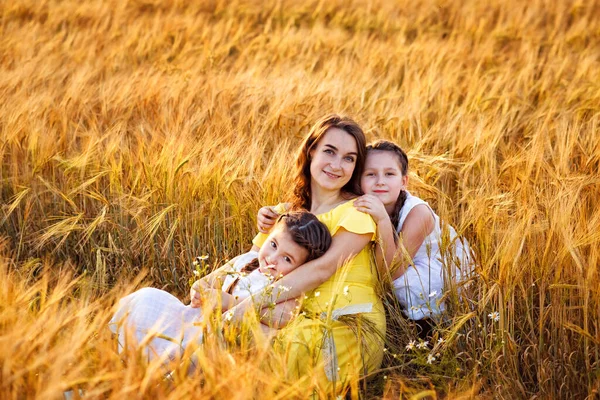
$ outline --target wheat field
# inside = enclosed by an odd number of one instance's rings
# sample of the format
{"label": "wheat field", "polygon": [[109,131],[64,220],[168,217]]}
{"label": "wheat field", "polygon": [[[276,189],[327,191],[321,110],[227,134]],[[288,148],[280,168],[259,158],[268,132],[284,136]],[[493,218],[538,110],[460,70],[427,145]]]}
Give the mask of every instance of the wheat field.
{"label": "wheat field", "polygon": [[427,351],[404,348],[416,333],[398,314],[391,301],[387,357],[379,373],[357,383],[349,398],[597,398],[600,394],[600,174],[600,1],[505,0],[323,1],[253,0],[211,1],[153,0],[0,0],[0,398],[61,398],[66,391],[89,398],[306,398],[307,381],[286,382],[282,360],[262,341],[228,347],[217,341],[208,343],[200,358],[201,371],[189,376],[180,364],[168,380],[161,364],[148,363],[134,350],[119,356],[107,325],[115,300],[136,288],[149,285],[162,288],[185,300],[193,274],[193,258],[206,253],[210,257],[202,273],[248,248],[255,231],[255,214],[261,205],[278,203],[290,193],[291,159],[302,137],[320,116],[332,112],[350,115],[366,129],[369,139],[385,138],[403,145],[411,159],[410,189],[426,200],[468,239],[476,256],[477,271],[466,296],[448,295],[449,311],[435,331],[436,342]]}

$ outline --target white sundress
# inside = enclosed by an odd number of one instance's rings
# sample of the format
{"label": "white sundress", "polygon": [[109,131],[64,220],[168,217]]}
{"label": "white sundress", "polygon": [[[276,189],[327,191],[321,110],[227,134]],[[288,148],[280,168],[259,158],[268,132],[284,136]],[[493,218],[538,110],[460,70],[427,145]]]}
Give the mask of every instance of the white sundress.
{"label": "white sundress", "polygon": [[[118,335],[118,349],[120,353],[125,346],[136,346],[144,342],[144,349],[149,361],[160,356],[164,360],[179,358],[189,343],[202,344],[202,330],[199,326],[203,316],[201,308],[193,308],[189,305],[184,305],[179,299],[167,292],[159,289],[149,287],[141,289],[126,296],[119,301],[116,312],[109,323],[109,327],[113,333]],[[239,256],[232,267],[231,273],[227,274],[221,290],[226,290],[239,278],[232,291],[232,295],[242,299],[256,293],[266,287],[272,281],[258,270],[246,275],[239,273],[242,268],[259,255],[256,251],[250,251]],[[133,335],[134,343],[126,343],[126,334],[128,330]]]}
{"label": "white sundress", "polygon": [[[409,266],[403,275],[393,281],[394,292],[408,318],[415,320],[441,315],[445,308],[444,303],[440,301],[445,289],[445,284],[451,281],[456,282],[463,280],[472,272],[472,258],[467,240],[458,235],[452,226],[446,225],[448,232],[445,240],[439,217],[431,208],[427,202],[407,192],[407,198],[400,212],[397,232],[401,231],[407,216],[416,205],[424,204],[429,208],[434,217],[435,222],[433,230],[425,239],[413,258],[413,265]],[[448,243],[442,242],[447,239]]]}

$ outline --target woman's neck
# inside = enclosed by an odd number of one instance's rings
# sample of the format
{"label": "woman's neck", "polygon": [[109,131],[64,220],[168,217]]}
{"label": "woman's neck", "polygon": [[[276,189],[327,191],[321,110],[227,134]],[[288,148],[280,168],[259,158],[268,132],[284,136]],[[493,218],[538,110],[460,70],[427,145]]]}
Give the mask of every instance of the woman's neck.
{"label": "woman's neck", "polygon": [[326,191],[321,188],[315,187],[316,185],[311,186],[311,201],[310,212],[314,214],[321,214],[326,212],[334,208],[342,202],[346,200],[340,190],[332,191]]}

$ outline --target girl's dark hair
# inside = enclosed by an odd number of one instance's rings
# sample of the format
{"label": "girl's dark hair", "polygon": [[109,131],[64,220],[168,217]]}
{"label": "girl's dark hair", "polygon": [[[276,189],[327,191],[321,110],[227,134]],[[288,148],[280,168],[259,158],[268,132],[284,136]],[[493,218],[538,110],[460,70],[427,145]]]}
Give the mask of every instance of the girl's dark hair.
{"label": "girl's dark hair", "polygon": [[311,180],[310,171],[311,158],[310,153],[316,146],[329,129],[336,128],[343,130],[355,139],[357,146],[357,156],[354,171],[348,183],[341,188],[342,192],[358,195],[363,193],[360,186],[360,179],[364,166],[366,155],[366,140],[365,135],[361,127],[354,121],[350,118],[334,114],[330,114],[322,118],[315,123],[299,149],[296,159],[296,175],[294,179],[294,183],[295,187],[291,201],[293,209],[305,209],[309,210],[311,205],[311,191],[310,184]]}
{"label": "girl's dark hair", "polygon": [[[295,243],[304,248],[309,252],[305,263],[322,256],[329,248],[332,241],[332,237],[327,227],[314,215],[306,211],[293,211],[281,215],[277,220],[277,224],[284,223],[287,232]],[[258,268],[258,259],[255,259],[242,268],[242,272],[250,272]]]}
{"label": "girl's dark hair", "polygon": [[[379,140],[372,143],[367,146],[367,153],[370,151],[386,151],[394,153],[398,157],[398,161],[401,169],[402,175],[405,176],[408,174],[408,166],[409,168],[408,158],[406,154],[399,146],[392,142],[383,140]],[[405,190],[402,190],[397,199],[392,213],[390,217],[394,229],[398,228],[400,210],[401,210],[406,200],[407,195]]]}

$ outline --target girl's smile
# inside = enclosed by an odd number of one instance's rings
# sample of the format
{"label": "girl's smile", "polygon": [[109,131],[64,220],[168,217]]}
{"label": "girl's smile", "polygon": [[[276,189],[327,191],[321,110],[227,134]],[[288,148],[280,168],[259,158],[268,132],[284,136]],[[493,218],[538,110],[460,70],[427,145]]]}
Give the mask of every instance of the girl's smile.
{"label": "girl's smile", "polygon": [[295,242],[287,231],[284,223],[280,223],[275,226],[258,253],[259,267],[259,271],[265,274],[271,275],[277,278],[281,275],[283,276],[305,262],[308,256],[308,250]]}
{"label": "girl's smile", "polygon": [[366,194],[371,194],[379,198],[384,205],[388,213],[392,211],[400,193],[406,186],[408,182],[408,177],[402,175],[402,171],[396,155],[388,151],[370,150],[367,156],[365,164],[365,169],[361,178],[361,187]]}

